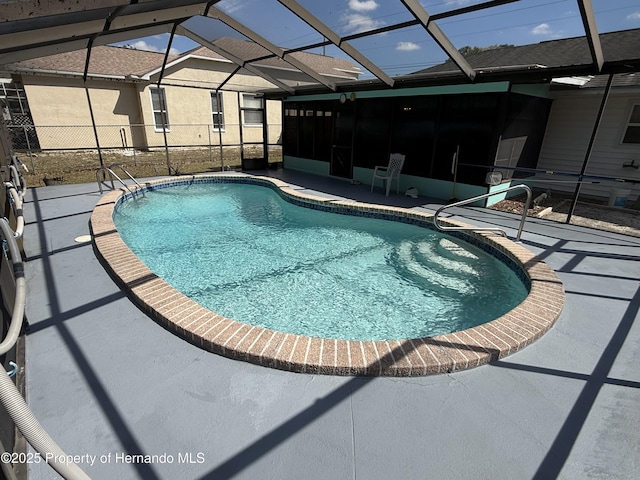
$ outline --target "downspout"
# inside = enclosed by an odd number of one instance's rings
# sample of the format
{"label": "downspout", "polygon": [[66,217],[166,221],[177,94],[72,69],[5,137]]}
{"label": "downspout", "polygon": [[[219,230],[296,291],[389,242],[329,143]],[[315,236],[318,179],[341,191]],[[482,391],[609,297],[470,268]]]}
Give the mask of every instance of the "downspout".
{"label": "downspout", "polygon": [[605,108],[609,97],[614,75],[611,73],[609,75],[597,116],[594,125],[589,143],[585,155],[585,157],[574,193],[574,195],[570,209],[565,223],[569,224],[575,211],[583,180],[591,155]]}
{"label": "downspout", "polygon": [[169,175],[171,175],[171,168],[166,130],[165,114],[168,120],[168,114],[166,106],[166,100],[164,95],[160,95],[161,84],[166,66],[172,43],[178,23],[174,23],[170,36],[159,77],[157,82],[157,86],[159,93],[159,98],[163,114],[161,117],[165,151],[167,166]]}

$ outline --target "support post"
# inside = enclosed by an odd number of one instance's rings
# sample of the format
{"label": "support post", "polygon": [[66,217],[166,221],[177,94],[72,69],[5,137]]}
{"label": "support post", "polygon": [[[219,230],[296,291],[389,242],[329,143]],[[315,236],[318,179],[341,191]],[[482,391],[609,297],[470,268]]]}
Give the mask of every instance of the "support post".
{"label": "support post", "polygon": [[168,144],[166,131],[167,127],[165,120],[165,114],[168,121],[168,114],[165,95],[160,94],[161,88],[161,84],[163,77],[172,43],[178,23],[174,23],[169,39],[160,73],[158,78],[157,85],[161,106],[163,113],[161,117],[165,151],[166,161],[169,175],[171,175],[171,168]]}
{"label": "support post", "polygon": [[597,116],[594,125],[589,143],[585,155],[585,157],[574,193],[571,206],[565,223],[569,224],[573,215],[574,214],[581,188],[583,179],[586,172],[593,148],[599,129],[601,121],[608,99],[613,81],[614,76],[611,72],[609,75]]}
{"label": "support post", "polygon": [[[221,171],[224,171],[223,147],[222,125],[222,123],[221,122],[218,129],[219,144],[220,154],[221,167]],[[218,97],[220,93],[220,88],[219,86],[216,90],[216,97]],[[220,102],[222,103],[218,107],[218,109],[221,105],[223,109],[223,117],[222,117],[224,120],[224,102]]]}
{"label": "support post", "polygon": [[243,126],[243,120],[242,101],[242,97],[240,93],[241,92],[237,92],[238,113],[239,123],[239,133],[240,151],[241,169],[244,170],[244,149]]}
{"label": "support post", "polygon": [[269,168],[269,151],[268,146],[269,146],[267,114],[268,114],[267,109],[267,99],[263,97],[263,123],[262,121],[263,129],[263,152],[264,168],[267,169]]}
{"label": "support post", "polygon": [[83,76],[83,83],[88,103],[88,106],[92,124],[96,145],[98,152],[100,167],[104,167],[104,163],[100,146],[97,128],[96,124],[89,91],[87,84],[88,70],[90,62],[90,58],[94,39],[93,36],[88,42],[86,59],[85,60],[85,66]]}

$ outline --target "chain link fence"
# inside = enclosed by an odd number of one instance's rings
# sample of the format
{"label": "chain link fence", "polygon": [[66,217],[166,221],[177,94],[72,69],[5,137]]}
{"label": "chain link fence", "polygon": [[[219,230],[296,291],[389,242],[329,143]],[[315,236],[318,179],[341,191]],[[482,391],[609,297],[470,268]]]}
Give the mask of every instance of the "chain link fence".
{"label": "chain link fence", "polygon": [[170,174],[175,175],[218,171],[224,169],[240,169],[244,165],[264,165],[265,161],[271,168],[282,163],[281,125],[270,124],[266,152],[262,126],[251,126],[227,124],[222,131],[215,130],[208,124],[171,124],[165,132],[152,125],[103,125],[39,126],[9,124],[7,128],[15,151],[29,170],[27,179],[31,185],[59,183],[80,183],[95,181],[95,172],[99,167],[120,164],[136,177],[145,177]]}

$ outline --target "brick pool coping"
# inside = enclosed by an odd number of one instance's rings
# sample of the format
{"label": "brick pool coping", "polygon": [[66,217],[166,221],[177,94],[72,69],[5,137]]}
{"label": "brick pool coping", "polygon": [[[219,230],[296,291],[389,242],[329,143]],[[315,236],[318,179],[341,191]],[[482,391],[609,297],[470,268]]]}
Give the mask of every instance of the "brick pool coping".
{"label": "brick pool coping", "polygon": [[[497,319],[473,328],[453,333],[416,339],[377,341],[355,341],[315,338],[274,331],[228,319],[194,302],[153,273],[125,244],[118,233],[113,220],[114,208],[121,197],[131,193],[125,188],[108,192],[98,202],[91,215],[90,226],[95,253],[109,273],[135,303],[153,319],[175,334],[203,349],[232,358],[270,367],[297,372],[344,375],[389,376],[419,376],[456,371],[475,367],[516,352],[539,338],[555,323],[563,308],[565,299],[564,288],[555,272],[526,248],[507,239],[493,234],[475,232],[470,235],[491,245],[521,267],[530,282],[530,293],[521,304]],[[344,206],[373,214],[402,216],[413,219],[430,221],[430,214],[402,208],[337,200],[304,193],[277,179],[250,176],[260,182],[269,182],[283,197],[319,206],[326,205]],[[196,175],[145,182],[145,188],[195,179],[238,179],[239,175]],[[439,219],[441,225],[466,226],[461,222]]]}

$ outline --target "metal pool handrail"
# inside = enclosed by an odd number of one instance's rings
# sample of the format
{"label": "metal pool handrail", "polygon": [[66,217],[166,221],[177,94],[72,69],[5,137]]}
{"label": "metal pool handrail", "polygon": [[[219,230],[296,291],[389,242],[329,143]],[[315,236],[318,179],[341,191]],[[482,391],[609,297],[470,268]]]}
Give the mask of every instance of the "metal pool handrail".
{"label": "metal pool handrail", "polygon": [[96,170],[96,180],[99,186],[100,191],[101,195],[103,193],[102,184],[99,179],[99,173],[104,170],[110,174],[110,178],[112,189],[115,189],[113,181],[114,177],[127,189],[132,196],[135,196],[133,191],[129,187],[112,169],[116,167],[120,168],[136,185],[144,196],[144,189],[126,169],[122,165],[118,164],[113,164],[108,167],[104,166],[101,167]]}
{"label": "metal pool handrail", "polygon": [[438,224],[438,217],[440,213],[446,209],[453,207],[466,205],[496,195],[515,190],[521,189],[526,191],[527,197],[516,237],[516,241],[520,241],[521,236],[529,207],[531,202],[532,194],[530,187],[524,184],[519,184],[502,190],[481,195],[446,205],[438,209],[434,215],[432,221],[436,228],[442,231],[489,231],[496,232],[507,238],[506,232],[503,229],[494,227],[464,227],[446,226]]}

